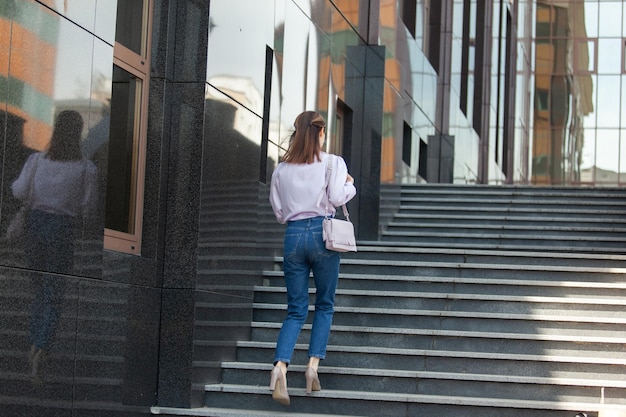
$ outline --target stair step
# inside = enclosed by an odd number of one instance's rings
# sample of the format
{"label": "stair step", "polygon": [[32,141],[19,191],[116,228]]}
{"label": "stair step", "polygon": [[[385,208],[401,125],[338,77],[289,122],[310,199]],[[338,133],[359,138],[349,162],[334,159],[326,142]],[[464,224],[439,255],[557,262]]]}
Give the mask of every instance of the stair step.
{"label": "stair step", "polygon": [[[223,408],[211,407],[191,408],[193,409],[182,408],[166,407],[152,406],[150,414],[174,416],[172,415],[193,416],[218,417],[320,417],[320,414],[314,414],[297,412],[281,411],[277,410],[273,411],[268,411],[244,409]],[[324,414],[324,417],[360,417],[344,414],[340,415],[334,414]]]}
{"label": "stair step", "polygon": [[437,232],[438,233],[451,233],[455,235],[460,235],[474,233],[478,233],[485,235],[500,233],[505,233],[509,235],[543,233],[550,233],[550,236],[555,238],[568,237],[575,237],[579,239],[581,235],[585,235],[585,239],[594,237],[598,238],[609,237],[614,234],[626,234],[626,228],[613,226],[607,227],[586,227],[566,225],[560,226],[554,225],[554,221],[545,221],[551,225],[542,226],[534,225],[529,225],[527,220],[522,224],[511,224],[510,221],[505,224],[489,224],[485,223],[475,224],[469,224],[468,222],[458,223],[449,223],[433,224],[433,222],[422,221],[418,222],[404,222],[392,221],[387,226],[388,231],[395,231],[409,233],[417,230],[421,233]]}
{"label": "stair step", "polygon": [[[427,371],[423,370],[354,368],[322,366],[319,370],[320,378],[334,374],[338,375],[369,376],[396,378],[423,379],[433,379],[508,383],[580,386],[585,387],[626,388],[626,379],[601,379],[591,380],[587,378],[552,377],[546,376],[541,377],[522,375],[500,375],[469,373],[462,373]],[[272,368],[271,364],[266,364],[239,362],[222,362],[223,369],[258,370],[269,374]],[[296,373],[304,373],[306,366],[291,365],[289,369],[289,376],[299,375]],[[263,383],[267,379],[266,374]]]}
{"label": "stair step", "polygon": [[[604,399],[612,403],[622,403],[622,398],[626,388],[626,380],[622,379],[581,378],[522,375],[499,375],[468,372],[446,372],[427,370],[367,368],[322,366],[318,372],[324,390],[355,386],[364,391],[373,392],[381,391],[410,394],[434,394],[440,384],[449,383],[448,395],[454,395],[452,384],[459,394],[474,391],[477,396],[488,390],[492,397],[498,396],[504,398],[509,395],[507,384],[514,384],[519,387],[523,386],[530,394],[530,399],[537,399],[542,396],[548,398],[554,395],[554,390],[563,390],[560,395],[567,395],[568,391],[577,395],[592,398],[598,395],[598,388],[602,388],[613,397]],[[222,366],[224,371],[224,384],[246,384],[262,386],[269,383],[268,376],[272,368],[271,364],[264,364],[245,362],[224,362]],[[292,364],[289,368],[288,379],[288,386],[292,389],[304,388],[304,380],[302,375],[307,367]],[[626,405],[626,399],[622,404]]]}
{"label": "stair step", "polygon": [[[358,410],[361,416],[394,417],[402,415],[421,415],[424,405],[430,404],[472,407],[491,407],[497,409],[514,410],[532,410],[534,416],[540,410],[570,411],[574,413],[579,410],[592,411],[600,411],[604,406],[597,401],[585,402],[564,398],[552,401],[523,400],[485,397],[451,396],[377,392],[367,392],[366,396],[362,391],[330,390],[324,390],[307,395],[304,389],[290,388],[289,393],[293,403],[297,401],[312,400],[316,398],[323,398],[328,401],[315,403],[322,415],[326,415],[323,404],[330,404],[330,400],[340,400],[346,402],[345,408],[351,410]],[[257,386],[226,384],[206,385],[207,399],[209,406],[212,401],[211,393],[221,393],[246,395],[250,400],[246,402],[254,407],[261,401],[267,400],[271,404],[271,393],[267,386]],[[626,411],[626,405],[610,405],[614,410]],[[406,409],[407,406],[418,406],[414,414]],[[235,402],[233,395],[223,398],[230,403]]]}
{"label": "stair step", "polygon": [[[586,352],[581,351],[551,350],[547,349],[533,353],[527,350],[522,353],[499,351],[491,351],[447,350],[439,348],[426,348],[410,347],[404,348],[392,347],[353,345],[341,344],[343,345],[328,344],[328,352],[332,354],[324,361],[324,366],[349,366],[340,359],[333,358],[350,355],[356,358],[371,356],[367,361],[375,366],[382,367],[386,366],[390,369],[406,369],[414,363],[419,363],[423,367],[428,366],[423,362],[428,360],[428,365],[431,370],[440,370],[453,369],[460,363],[464,363],[457,369],[471,369],[470,364],[481,362],[490,365],[490,371],[496,372],[499,367],[492,364],[501,364],[506,367],[507,362],[520,363],[522,368],[540,369],[544,374],[553,376],[559,373],[571,375],[595,372],[600,368],[606,371],[597,373],[607,379],[624,381],[623,369],[626,365],[626,358],[621,351],[613,355],[600,355],[594,350]],[[256,350],[264,351],[262,357],[269,363],[272,357],[276,342],[246,341],[237,341],[236,346],[246,352]],[[305,358],[308,350],[308,343],[296,343],[296,352]],[[402,358],[402,361],[382,360],[389,357]],[[568,367],[561,371],[554,371],[553,365],[557,367]],[[508,372],[515,375],[512,367]],[[523,371],[518,373],[520,375],[524,375]],[[443,365],[437,369],[438,364]],[[387,366],[392,364],[396,367]]]}
{"label": "stair step", "polygon": [[[501,295],[437,292],[419,292],[368,290],[353,290],[338,288],[335,313],[356,311],[363,314],[403,314],[416,316],[433,314],[439,317],[460,317],[491,318],[507,320],[555,321],[562,322],[605,324],[626,324],[626,300],[607,297],[577,297],[526,295]],[[277,308],[282,312],[286,309],[286,290],[282,288],[257,286],[254,308],[264,309]],[[309,288],[311,303],[309,311],[314,312],[315,288]],[[235,308],[241,305],[236,303]]]}

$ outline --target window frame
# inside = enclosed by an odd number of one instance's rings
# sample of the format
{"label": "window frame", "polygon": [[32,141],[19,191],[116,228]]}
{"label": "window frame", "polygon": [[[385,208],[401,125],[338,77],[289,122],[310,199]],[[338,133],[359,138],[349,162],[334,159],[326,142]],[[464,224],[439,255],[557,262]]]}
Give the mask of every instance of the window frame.
{"label": "window frame", "polygon": [[132,215],[132,232],[128,233],[104,227],[104,249],[136,255],[141,255],[143,223],[143,212],[145,181],[145,173],[147,146],[147,130],[150,64],[151,55],[153,0],[144,0],[142,30],[145,36],[142,40],[142,55],[138,54],[116,41],[114,47],[114,53],[113,64],[135,76],[141,83],[141,91],[136,99],[135,110],[132,163],[134,168],[131,180],[131,207],[128,214],[130,220]]}

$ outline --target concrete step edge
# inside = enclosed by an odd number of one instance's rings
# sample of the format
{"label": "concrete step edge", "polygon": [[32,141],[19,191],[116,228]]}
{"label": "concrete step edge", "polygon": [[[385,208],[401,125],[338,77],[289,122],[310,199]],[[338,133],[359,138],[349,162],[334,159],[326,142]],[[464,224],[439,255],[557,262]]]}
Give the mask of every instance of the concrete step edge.
{"label": "concrete step edge", "polygon": [[[585,254],[602,254],[611,255],[615,254],[622,255],[626,252],[624,247],[616,247],[594,246],[589,247],[575,246],[559,244],[541,245],[529,243],[519,244],[515,244],[504,242],[492,243],[486,244],[482,243],[462,242],[456,242],[452,241],[444,242],[405,240],[398,238],[387,237],[387,239],[381,241],[414,248],[414,247],[433,249],[441,248],[450,249],[456,249],[483,250],[487,248],[492,251],[515,251],[522,252],[526,251],[531,252],[541,251],[558,254],[564,253]],[[361,242],[357,241],[357,247]],[[381,234],[381,238],[386,237]]]}
{"label": "concrete step edge", "polygon": [[[215,417],[322,417],[320,414],[314,414],[297,412],[281,411],[266,411],[249,409],[228,409],[212,407],[188,408],[180,408],[153,406],[150,413],[157,415],[171,415],[192,416]],[[323,417],[360,417],[361,416],[341,415],[336,415],[324,414]]]}
{"label": "concrete step edge", "polygon": [[[337,288],[336,294],[341,295],[354,296],[377,297],[411,298],[420,299],[438,299],[455,300],[509,302],[547,304],[545,303],[564,304],[582,304],[595,305],[626,306],[626,297],[621,298],[614,296],[609,297],[585,296],[570,297],[523,295],[501,295],[474,293],[427,292],[411,291],[364,290],[356,289],[347,289]],[[268,293],[286,293],[286,288],[282,287],[255,286],[253,291]],[[586,317],[576,317],[572,320],[580,320],[585,321]],[[309,294],[315,294],[315,288],[309,288]]]}
{"label": "concrete step edge", "polygon": [[[358,273],[360,274],[340,272],[340,282],[342,279],[370,281],[390,281],[424,283],[441,283],[464,284],[489,285],[501,285],[506,286],[510,285],[521,286],[540,286],[570,288],[587,288],[610,289],[626,289],[626,282],[607,282],[585,281],[568,281],[535,279],[531,277],[524,277],[523,279],[491,278],[484,278],[449,276],[418,275],[414,276]],[[262,276],[267,277],[284,277],[283,271],[264,271]]]}
{"label": "concrete step edge", "polygon": [[[447,350],[390,348],[378,346],[360,346],[338,345],[328,345],[327,352],[344,353],[381,355],[392,355],[401,357],[420,356],[447,358],[464,358],[470,360],[474,359],[515,361],[536,362],[564,363],[626,366],[626,358],[612,358],[605,355],[600,355],[595,357],[587,356],[568,356],[561,354],[557,355],[543,354],[517,354],[476,351],[455,351]],[[235,346],[243,348],[253,348],[274,350],[276,345],[275,342],[248,341],[237,341]],[[308,352],[308,345],[304,344],[296,344],[296,350]]]}
{"label": "concrete step edge", "polygon": [[466,198],[461,195],[453,197],[442,197],[424,193],[425,194],[408,196],[404,195],[394,199],[400,202],[401,206],[409,206],[409,203],[417,203],[424,202],[433,205],[433,203],[457,203],[461,206],[471,207],[473,204],[494,206],[503,205],[509,205],[513,206],[522,204],[538,206],[553,205],[561,207],[571,207],[575,208],[589,206],[613,206],[618,207],[623,206],[624,201],[619,201],[613,196],[572,196],[569,198],[554,198],[558,196],[551,196],[551,198],[544,198],[530,194],[525,198],[511,198],[511,196],[505,195],[495,196],[495,198],[483,197]]}
{"label": "concrete step edge", "polygon": [[[619,209],[620,205],[613,209],[603,209],[595,210],[583,208],[579,208],[577,204],[569,207],[559,204],[559,208],[533,207],[521,207],[514,205],[507,207],[480,207],[480,213],[497,213],[501,215],[516,213],[543,214],[566,214],[570,215],[574,214],[583,215],[616,215],[623,219],[624,211]],[[388,204],[382,203],[381,207],[389,209],[396,213],[408,211],[431,211],[436,209],[438,214],[446,212],[457,211],[461,213],[473,213],[477,212],[477,207],[467,204],[451,205],[451,206],[408,204],[399,200],[399,204]]]}
{"label": "concrete step edge", "polygon": [[[626,380],[555,377],[539,377],[519,375],[507,375],[445,372],[437,371],[386,369],[377,368],[373,369],[346,367],[322,366],[319,370],[319,375],[350,375],[366,377],[425,379],[431,379],[465,381],[523,384],[574,386],[587,387],[621,388],[626,388]],[[233,369],[263,371],[271,372],[272,364],[250,362],[242,362],[226,361],[221,363],[222,369]],[[307,369],[305,365],[289,365],[289,374],[302,373]]]}
{"label": "concrete step edge", "polygon": [[[609,344],[622,345],[626,344],[626,338],[622,337],[599,337],[526,333],[510,333],[471,331],[427,329],[384,327],[340,325],[332,325],[333,331],[339,332],[340,331],[352,333],[357,332],[363,333],[396,334],[407,336],[452,337],[467,338],[514,340],[524,340],[554,342],[573,342],[579,345],[583,343],[592,344]],[[276,322],[266,322],[252,321],[249,326],[256,328],[280,329],[282,323]],[[310,330],[312,325],[304,323],[303,330]]]}
{"label": "concrete step edge", "polygon": [[[515,224],[487,224],[449,223],[415,222],[408,222],[392,221],[386,224],[387,228],[409,228],[422,229],[426,228],[437,229],[460,229],[484,231],[502,231],[509,232],[515,230],[526,232],[557,232],[566,231],[574,233],[586,234],[591,232],[614,233],[624,233],[626,227],[580,227],[568,225],[558,226],[521,225]],[[549,223],[555,223],[555,220],[548,220]]]}
{"label": "concrete step edge", "polygon": [[[606,267],[587,267],[560,265],[538,265],[483,263],[447,262],[408,261],[398,260],[363,259],[345,257],[341,259],[341,265],[375,266],[394,267],[400,266],[403,267],[415,267],[419,268],[432,267],[443,268],[466,269],[510,270],[521,271],[563,272],[576,273],[580,272],[587,273],[622,274],[626,273],[626,268]],[[282,257],[276,257],[276,262],[282,263]]]}
{"label": "concrete step edge", "polygon": [[[592,218],[584,217],[561,217],[523,216],[513,216],[509,214],[495,211],[496,214],[439,214],[423,214],[405,213],[399,212],[393,215],[394,219],[411,220],[435,219],[450,220],[475,220],[480,221],[484,220],[497,221],[507,221],[540,222],[560,222],[575,223],[579,222],[596,223],[626,223],[626,218],[619,218],[613,219],[609,222],[605,219],[593,217]],[[536,212],[531,213],[536,214]]]}
{"label": "concrete step edge", "polygon": [[[413,276],[391,275],[363,274],[340,273],[340,279],[386,281],[405,281],[419,283],[443,283],[462,284],[516,286],[532,286],[545,287],[578,288],[615,289],[619,290],[626,289],[626,282],[603,282],[581,281],[564,281],[542,280],[535,279],[528,277],[521,279],[509,279],[503,278],[493,279],[485,278],[445,276]],[[284,276],[282,271],[268,271],[268,276]]]}
{"label": "concrete step edge", "polygon": [[429,247],[416,243],[407,242],[358,240],[360,253],[365,251],[377,252],[381,251],[388,252],[398,252],[432,254],[455,255],[494,256],[502,256],[526,258],[579,259],[584,258],[606,260],[615,260],[624,261],[626,267],[626,250],[624,254],[584,253],[571,253],[545,252],[544,248],[534,251],[530,250],[502,249],[495,249],[491,247],[471,248],[450,248],[438,246]]}
{"label": "concrete step edge", "polygon": [[[564,401],[540,401],[494,398],[433,395],[383,393],[379,392],[367,392],[367,400],[372,401],[399,402],[404,403],[424,403],[435,404],[477,406],[503,408],[554,410],[573,410],[600,411],[604,405],[597,403],[576,402]],[[224,384],[215,384],[205,386],[207,393],[220,392],[265,395],[272,395],[267,387]],[[309,395],[313,397],[333,399],[364,401],[364,393],[359,391],[323,390]],[[289,388],[289,395],[293,397],[303,397],[307,396],[305,389]],[[614,409],[626,411],[626,405],[610,405]]]}
{"label": "concrete step edge", "polygon": [[[523,238],[527,241],[571,241],[587,243],[591,245],[595,242],[626,242],[626,234],[622,237],[599,237],[576,235],[571,236],[546,234],[540,235],[534,235],[530,236],[526,234],[494,233],[459,233],[404,231],[396,231],[387,229],[381,233],[381,237],[398,237],[425,238],[434,237],[439,239],[444,238],[452,238],[456,239],[463,238],[469,238],[475,240],[497,239],[502,240],[515,240]],[[489,246],[487,243],[485,246]]]}
{"label": "concrete step edge", "polygon": [[[464,319],[521,321],[538,322],[571,323],[576,324],[580,323],[610,325],[617,325],[626,324],[626,319],[623,317],[606,317],[600,316],[596,317],[590,316],[589,317],[568,315],[529,313],[528,314],[516,313],[479,312],[469,311],[449,311],[417,309],[378,308],[368,307],[349,307],[335,306],[334,310],[336,315],[347,314],[400,316],[411,317],[428,317]],[[252,308],[258,311],[276,311],[282,313],[287,310],[287,304],[253,303]],[[626,333],[622,336],[613,336],[622,341],[626,344]],[[240,308],[242,304],[235,304],[232,308]],[[309,306],[309,312],[314,312],[314,306]],[[605,330],[598,330],[601,332]]]}

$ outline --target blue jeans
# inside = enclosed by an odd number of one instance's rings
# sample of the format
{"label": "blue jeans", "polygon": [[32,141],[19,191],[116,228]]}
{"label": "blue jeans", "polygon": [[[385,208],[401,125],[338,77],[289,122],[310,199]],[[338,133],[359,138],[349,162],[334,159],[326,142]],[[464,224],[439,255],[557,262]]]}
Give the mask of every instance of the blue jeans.
{"label": "blue jeans", "polygon": [[322,237],[322,226],[323,216],[289,222],[286,229],[284,241],[284,258],[283,267],[287,292],[288,304],[287,315],[284,321],[278,338],[275,355],[275,362],[279,361],[289,363],[302,327],[308,315],[309,299],[309,277],[312,270],[316,289],[315,312],[309,346],[309,357],[325,358],[327,344],[333,319],[335,294],[338,281],[340,258],[340,253],[326,249]]}

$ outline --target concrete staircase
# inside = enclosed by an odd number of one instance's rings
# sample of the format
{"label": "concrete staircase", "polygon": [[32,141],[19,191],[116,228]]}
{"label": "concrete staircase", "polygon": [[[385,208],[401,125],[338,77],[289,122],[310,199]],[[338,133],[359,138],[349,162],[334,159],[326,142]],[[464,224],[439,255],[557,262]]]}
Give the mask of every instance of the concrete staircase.
{"label": "concrete staircase", "polygon": [[321,392],[305,394],[303,374],[311,319],[302,331],[288,376],[291,407],[283,407],[272,400],[268,387],[273,351],[286,306],[280,256],[274,257],[274,266],[263,271],[262,281],[254,287],[250,339],[237,341],[234,360],[221,362],[221,383],[205,385],[206,407],[191,410],[153,407],[153,414],[227,417],[295,416],[390,417],[436,416],[525,417],[573,417],[579,412],[601,417],[626,416],[626,190],[619,189],[459,186],[387,186],[383,191],[381,208],[385,221],[378,241],[359,241],[359,253],[343,255],[334,323],[326,359],[320,367]]}

